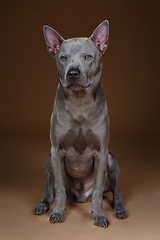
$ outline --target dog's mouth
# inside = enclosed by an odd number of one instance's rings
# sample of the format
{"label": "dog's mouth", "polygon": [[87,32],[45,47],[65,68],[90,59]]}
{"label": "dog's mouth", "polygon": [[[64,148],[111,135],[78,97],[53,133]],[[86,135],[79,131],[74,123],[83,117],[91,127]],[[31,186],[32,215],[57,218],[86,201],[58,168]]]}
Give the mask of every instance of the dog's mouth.
{"label": "dog's mouth", "polygon": [[85,86],[79,84],[75,82],[74,82],[68,86],[67,85],[67,89],[70,89],[76,91],[82,90],[83,89],[87,89],[85,88],[89,87],[90,84],[89,83]]}

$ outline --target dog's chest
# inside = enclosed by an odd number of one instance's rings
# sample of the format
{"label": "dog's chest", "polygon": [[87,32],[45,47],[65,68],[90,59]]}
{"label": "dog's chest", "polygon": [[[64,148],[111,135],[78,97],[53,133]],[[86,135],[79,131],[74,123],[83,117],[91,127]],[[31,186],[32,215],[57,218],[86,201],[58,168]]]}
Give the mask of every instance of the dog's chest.
{"label": "dog's chest", "polygon": [[86,177],[91,173],[93,164],[93,159],[94,153],[95,151],[99,151],[100,147],[100,142],[98,138],[94,132],[90,129],[89,129],[85,132],[81,129],[77,132],[73,130],[68,130],[67,132],[60,141],[59,145],[60,149],[65,151],[65,163],[68,173],[74,178],[81,178]]}
{"label": "dog's chest", "polygon": [[73,148],[77,154],[81,155],[87,149],[85,148],[90,148],[91,151],[95,151],[93,150],[99,151],[100,147],[100,142],[97,135],[90,129],[89,129],[84,132],[82,128],[77,129],[70,129],[60,138],[59,143],[59,147],[61,150],[65,150],[66,152],[71,148]]}

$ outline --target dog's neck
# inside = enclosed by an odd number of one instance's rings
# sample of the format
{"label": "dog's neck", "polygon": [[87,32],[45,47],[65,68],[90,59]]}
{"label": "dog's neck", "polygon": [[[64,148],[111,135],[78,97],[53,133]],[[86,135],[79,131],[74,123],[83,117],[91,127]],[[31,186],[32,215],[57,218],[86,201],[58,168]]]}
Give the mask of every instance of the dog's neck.
{"label": "dog's neck", "polygon": [[75,91],[71,89],[69,91],[69,88],[66,92],[63,87],[63,91],[65,95],[65,96],[67,99],[71,97],[71,98],[75,97],[73,98],[81,98],[85,96],[86,94],[86,89],[82,89],[78,91]]}

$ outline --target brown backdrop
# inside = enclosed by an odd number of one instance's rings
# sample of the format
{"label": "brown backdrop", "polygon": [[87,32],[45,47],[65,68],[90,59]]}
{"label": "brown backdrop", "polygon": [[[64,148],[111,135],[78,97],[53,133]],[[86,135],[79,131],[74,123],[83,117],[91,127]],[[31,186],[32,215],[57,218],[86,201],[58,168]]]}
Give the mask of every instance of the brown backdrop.
{"label": "brown backdrop", "polygon": [[[159,78],[160,6],[160,0],[100,0],[96,1],[92,0],[73,1],[69,0],[15,0],[1,1],[0,11],[1,51],[1,75],[0,96],[1,100],[0,121],[0,151],[1,155],[0,166],[0,204],[1,208],[0,221],[0,239],[7,240],[11,239],[16,240],[66,239],[73,240],[89,239],[96,240],[100,239],[147,240],[159,240],[160,232],[160,209],[159,205],[160,193],[160,160],[159,148],[160,142],[160,100],[159,96],[160,82]],[[38,200],[42,199],[45,186],[45,172],[44,167],[46,159],[50,153],[49,132],[49,123],[58,82],[58,78],[55,61],[47,51],[42,29],[44,23],[54,28],[65,38],[81,36],[90,36],[94,29],[106,18],[110,23],[110,30],[109,47],[102,59],[103,65],[103,82],[109,109],[111,137],[110,148],[121,168],[120,187],[128,214],[128,219],[119,222],[114,215],[111,195],[107,195],[104,201],[104,209],[111,223],[108,229],[104,230],[94,226],[91,214],[91,203],[79,204],[67,202],[67,211],[65,215],[66,223],[53,225],[48,223],[48,218],[53,208],[54,202],[48,213],[41,217],[35,216],[33,212]]]}
{"label": "brown backdrop", "polygon": [[121,0],[106,1],[101,0],[97,2],[92,0],[79,2],[69,1],[20,1],[4,1],[1,5],[1,19],[0,23],[1,35],[1,107],[0,130],[4,133],[49,134],[49,121],[58,81],[55,61],[47,52],[43,36],[42,29],[43,25],[46,24],[53,27],[65,38],[80,36],[90,36],[92,32],[99,23],[106,19],[110,21],[110,30],[109,47],[102,59],[104,68],[103,79],[103,83],[105,90],[108,104],[111,126],[111,134],[142,134],[144,135],[160,133],[160,113],[159,102],[160,104],[159,91],[160,84],[159,77],[159,8],[159,1],[141,1],[137,0],[133,1]]}

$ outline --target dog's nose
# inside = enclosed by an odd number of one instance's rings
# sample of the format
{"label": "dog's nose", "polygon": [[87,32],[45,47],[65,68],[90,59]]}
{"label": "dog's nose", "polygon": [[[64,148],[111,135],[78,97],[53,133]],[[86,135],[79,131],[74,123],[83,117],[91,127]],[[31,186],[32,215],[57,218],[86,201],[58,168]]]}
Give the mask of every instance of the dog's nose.
{"label": "dog's nose", "polygon": [[79,77],[80,73],[80,70],[76,68],[71,68],[73,69],[70,69],[67,73],[68,78],[74,81],[75,80]]}

